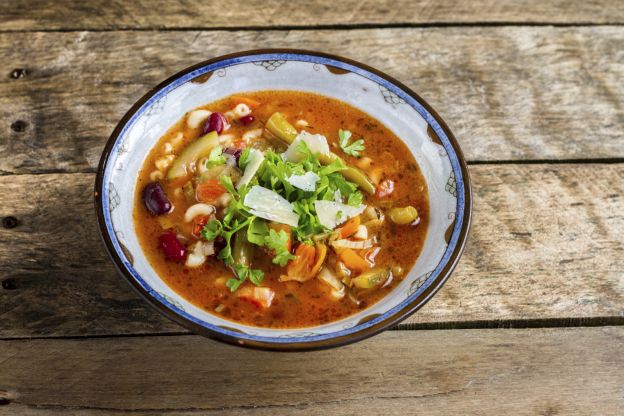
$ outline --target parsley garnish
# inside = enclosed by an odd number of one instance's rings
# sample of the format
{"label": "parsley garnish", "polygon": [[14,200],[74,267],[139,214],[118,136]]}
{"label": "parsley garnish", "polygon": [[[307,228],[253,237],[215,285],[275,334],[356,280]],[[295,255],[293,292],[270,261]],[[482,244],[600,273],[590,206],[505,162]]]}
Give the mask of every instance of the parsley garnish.
{"label": "parsley garnish", "polygon": [[217,166],[222,165],[226,163],[226,158],[222,154],[222,148],[220,145],[216,145],[211,151],[208,159],[206,162],[206,166],[207,168],[211,168]]}
{"label": "parsley garnish", "polygon": [[363,139],[359,139],[350,144],[349,145],[349,140],[352,134],[350,131],[340,129],[338,135],[339,133],[339,145],[342,150],[347,154],[359,158],[360,156],[360,151],[365,150],[364,141]]}

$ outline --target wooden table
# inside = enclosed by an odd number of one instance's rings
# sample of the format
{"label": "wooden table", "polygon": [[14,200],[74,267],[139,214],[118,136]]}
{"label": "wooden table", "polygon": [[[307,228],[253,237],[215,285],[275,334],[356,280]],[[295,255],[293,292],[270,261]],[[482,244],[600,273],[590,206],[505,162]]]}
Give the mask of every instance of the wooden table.
{"label": "wooden table", "polygon": [[[332,1],[230,0],[224,3],[187,0],[183,2],[102,0],[61,2],[12,0],[0,3],[0,217],[0,415],[160,415],[233,414],[258,415],[362,415],[449,414],[518,415],[624,415],[624,112],[624,5],[621,0],[421,1]],[[154,312],[115,272],[98,237],[92,203],[94,172],[105,141],[122,114],[154,84],[189,65],[225,53],[263,47],[291,47],[328,51],[367,63],[397,77],[423,96],[443,115],[462,144],[474,184],[474,220],[469,245],[455,274],[430,304],[397,328],[355,345],[321,352],[281,354],[242,350],[195,336]]]}

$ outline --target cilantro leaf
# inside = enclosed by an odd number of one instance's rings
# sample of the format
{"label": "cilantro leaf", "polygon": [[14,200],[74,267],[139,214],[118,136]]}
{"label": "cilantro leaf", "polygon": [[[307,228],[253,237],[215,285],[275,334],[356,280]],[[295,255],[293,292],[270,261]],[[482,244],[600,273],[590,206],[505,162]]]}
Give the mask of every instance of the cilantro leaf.
{"label": "cilantro leaf", "polygon": [[249,274],[249,279],[254,285],[258,286],[263,282],[264,278],[264,274],[262,270],[256,269],[250,269]]}
{"label": "cilantro leaf", "polygon": [[238,196],[238,193],[235,188],[233,184],[230,176],[225,175],[221,175],[219,179],[220,183],[228,192],[234,196]]}
{"label": "cilantro leaf", "polygon": [[258,286],[263,282],[264,278],[264,274],[261,270],[257,269],[252,269],[247,266],[241,264],[237,264],[233,267],[237,278],[231,278],[226,282],[226,286],[230,289],[231,292],[235,292],[240,286],[243,283],[248,279],[255,285]]}
{"label": "cilantro leaf", "polygon": [[235,292],[240,286],[240,285],[244,282],[240,280],[235,278],[230,278],[226,283],[226,287],[228,287],[229,288],[231,292]]}
{"label": "cilantro leaf", "polygon": [[349,140],[352,134],[351,131],[339,129],[339,145],[342,150],[347,154],[356,157],[360,158],[360,151],[365,150],[364,141],[363,139],[359,139],[350,144],[349,145]]}
{"label": "cilantro leaf", "polygon": [[209,157],[206,163],[206,168],[211,168],[217,166],[222,165],[226,163],[226,158],[222,154],[222,148],[220,145],[216,145],[211,151],[209,155]]}

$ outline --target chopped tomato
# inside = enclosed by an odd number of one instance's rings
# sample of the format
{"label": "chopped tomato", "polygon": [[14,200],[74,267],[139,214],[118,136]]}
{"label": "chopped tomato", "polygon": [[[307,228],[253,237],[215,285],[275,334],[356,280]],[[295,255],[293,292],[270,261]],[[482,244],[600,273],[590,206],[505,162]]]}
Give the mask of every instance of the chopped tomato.
{"label": "chopped tomato", "polygon": [[344,239],[345,238],[349,237],[357,232],[359,226],[361,221],[359,215],[349,220],[341,227],[337,230],[340,232],[340,237]]}
{"label": "chopped tomato", "polygon": [[226,192],[226,189],[222,186],[218,180],[214,179],[212,180],[207,180],[197,185],[196,190],[196,195],[197,199],[201,202],[213,202],[219,197]]}
{"label": "chopped tomato", "polygon": [[232,142],[231,147],[234,147],[232,148],[243,150],[247,147],[247,143],[243,140],[236,140]]}
{"label": "chopped tomato", "polygon": [[205,215],[199,215],[193,219],[193,225],[192,232],[193,236],[194,236],[199,239],[201,238],[201,231],[203,228],[208,222],[210,218],[209,216]]}
{"label": "chopped tomato", "polygon": [[384,179],[386,180],[381,181],[376,190],[376,196],[379,198],[383,198],[390,195],[394,190],[394,183],[393,181],[389,179]]}
{"label": "chopped tomato", "polygon": [[287,270],[287,275],[283,275],[280,277],[280,281],[288,281],[293,280],[301,282],[309,280],[314,277],[313,270],[315,268],[316,260],[316,248],[310,245],[301,243],[297,248],[295,254],[296,258],[288,263]]}
{"label": "chopped tomato", "polygon": [[260,106],[261,104],[262,103],[258,101],[247,97],[238,96],[234,95],[231,99],[233,103],[238,104],[242,103],[247,105],[248,106],[252,109],[254,109]]}

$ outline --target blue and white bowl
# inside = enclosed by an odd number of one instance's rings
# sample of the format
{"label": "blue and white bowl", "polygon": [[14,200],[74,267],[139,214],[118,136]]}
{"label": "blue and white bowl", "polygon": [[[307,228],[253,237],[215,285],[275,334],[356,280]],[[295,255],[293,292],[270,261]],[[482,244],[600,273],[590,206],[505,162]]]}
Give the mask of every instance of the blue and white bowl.
{"label": "blue and white bowl", "polygon": [[[341,345],[366,338],[398,323],[423,306],[441,287],[450,275],[458,261],[467,238],[471,217],[471,191],[466,165],[457,141],[444,122],[426,102],[404,85],[379,71],[348,59],[322,53],[296,50],[257,50],[228,55],[203,62],[182,71],[163,82],[140,99],[120,121],[107,143],[100,162],[95,188],[96,211],[104,242],[119,272],[160,312],[194,332],[234,344],[272,350],[309,350]],[[135,232],[132,214],[136,180],[139,171],[150,150],[164,133],[189,110],[236,93],[256,90],[295,90],[311,92],[339,99],[372,115],[383,123],[405,142],[421,169],[429,189],[430,205],[430,224],[423,250],[415,265],[393,292],[377,303],[356,314],[332,323],[300,329],[270,329],[248,326],[223,319],[192,304],[172,290],[153,270],[141,248]]]}

